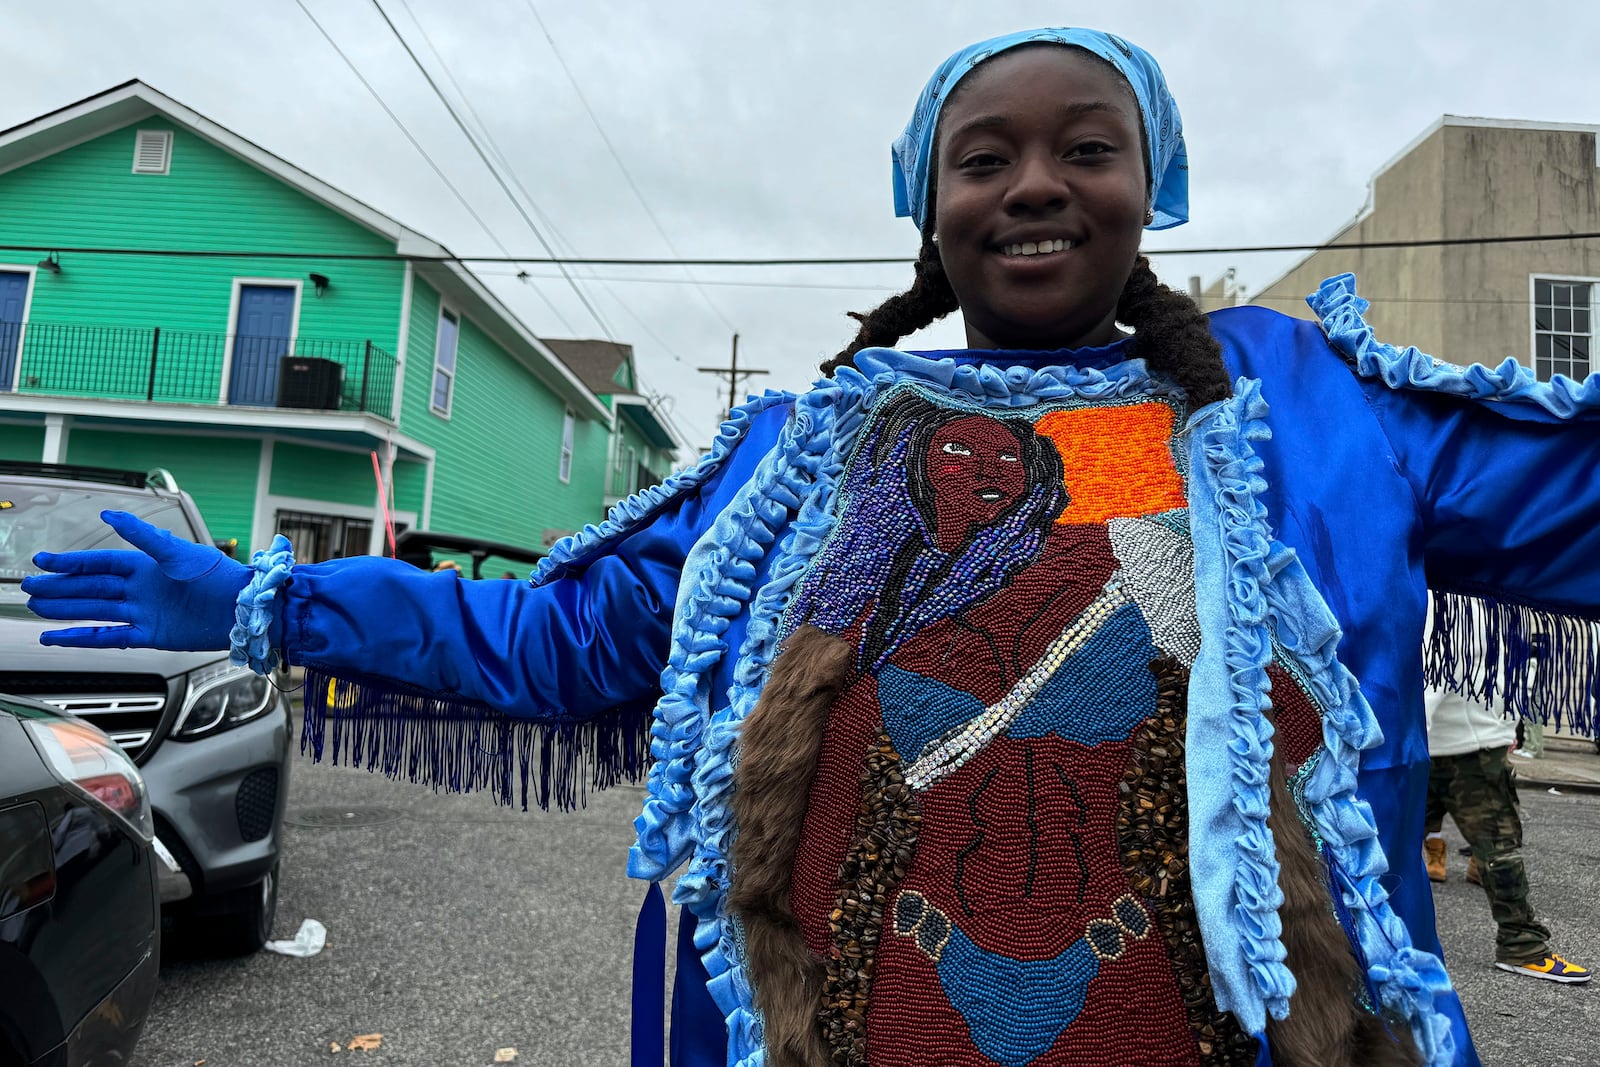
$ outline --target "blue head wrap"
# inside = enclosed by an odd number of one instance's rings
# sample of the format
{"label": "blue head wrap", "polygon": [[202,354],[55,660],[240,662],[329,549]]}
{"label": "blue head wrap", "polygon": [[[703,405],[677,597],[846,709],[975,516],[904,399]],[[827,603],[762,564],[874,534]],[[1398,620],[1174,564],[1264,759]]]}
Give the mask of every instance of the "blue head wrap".
{"label": "blue head wrap", "polygon": [[1050,43],[1083,48],[1113,65],[1132,88],[1141,111],[1149,152],[1148,162],[1154,219],[1146,228],[1156,230],[1177,226],[1188,220],[1188,188],[1187,159],[1178,109],[1157,63],[1147,52],[1117,37],[1099,31],[1069,28],[1051,28],[1007,34],[974,44],[952,55],[940,66],[919,97],[912,119],[893,147],[895,209],[898,217],[912,217],[921,231],[928,215],[927,195],[938,115],[958,83],[978,64],[1003,51],[1027,44]]}

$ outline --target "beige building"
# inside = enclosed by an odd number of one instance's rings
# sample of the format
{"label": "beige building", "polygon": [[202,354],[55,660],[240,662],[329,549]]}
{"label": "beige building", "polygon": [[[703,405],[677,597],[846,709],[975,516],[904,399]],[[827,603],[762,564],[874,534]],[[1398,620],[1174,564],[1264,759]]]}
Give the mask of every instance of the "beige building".
{"label": "beige building", "polygon": [[[1596,359],[1596,313],[1600,311],[1600,239],[1559,239],[1513,243],[1469,243],[1408,248],[1340,249],[1340,245],[1381,241],[1458,240],[1527,235],[1567,235],[1600,231],[1600,126],[1497,120],[1444,116],[1380,169],[1370,182],[1367,202],[1355,219],[1317,251],[1255,294],[1249,301],[1309,319],[1304,299],[1326,277],[1347,271],[1356,273],[1359,292],[1373,303],[1368,317],[1379,337],[1455,363],[1498,363],[1509,355],[1533,367],[1542,380],[1557,372],[1582,378]],[[1226,304],[1226,278],[1202,294],[1207,308]]]}

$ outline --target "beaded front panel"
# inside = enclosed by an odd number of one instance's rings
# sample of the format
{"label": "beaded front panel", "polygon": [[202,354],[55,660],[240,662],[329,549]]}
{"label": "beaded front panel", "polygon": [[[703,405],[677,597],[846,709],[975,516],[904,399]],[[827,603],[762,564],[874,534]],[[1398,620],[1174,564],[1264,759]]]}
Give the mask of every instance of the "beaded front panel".
{"label": "beaded front panel", "polygon": [[[1182,809],[1181,761],[1152,754],[1174,750],[1170,672],[1187,670],[1199,647],[1177,410],[1168,402],[1076,403],[994,414],[948,406],[915,389],[900,389],[879,404],[845,472],[839,521],[797,593],[783,625],[810,623],[843,636],[858,649],[856,674],[830,713],[792,879],[792,903],[808,945],[828,966],[821,1022],[837,1063],[890,1064],[1234,1064],[1243,1051],[1237,1029],[1211,1005],[1185,879],[1169,865],[1164,886],[1130,840],[1130,795]],[[1150,839],[1162,857],[1182,852],[1184,842],[1166,832]],[[1170,664],[1164,684],[1151,665]]]}

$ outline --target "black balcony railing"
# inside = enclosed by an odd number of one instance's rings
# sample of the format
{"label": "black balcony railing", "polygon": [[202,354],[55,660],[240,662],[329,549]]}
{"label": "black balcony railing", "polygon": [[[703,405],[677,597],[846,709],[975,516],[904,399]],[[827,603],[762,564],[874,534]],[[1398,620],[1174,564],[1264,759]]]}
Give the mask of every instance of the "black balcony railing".
{"label": "black balcony railing", "polygon": [[0,392],[184,403],[360,411],[391,418],[396,368],[395,357],[366,340],[264,337],[166,329],[34,322],[0,324]]}

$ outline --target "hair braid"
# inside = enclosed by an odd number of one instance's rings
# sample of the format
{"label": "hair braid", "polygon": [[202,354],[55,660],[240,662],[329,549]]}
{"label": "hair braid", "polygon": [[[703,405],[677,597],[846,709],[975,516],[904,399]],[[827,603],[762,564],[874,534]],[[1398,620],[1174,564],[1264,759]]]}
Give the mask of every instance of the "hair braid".
{"label": "hair braid", "polygon": [[915,277],[909,290],[891,297],[868,313],[849,312],[861,325],[855,338],[837,355],[822,364],[821,372],[830,375],[842,366],[854,366],[854,355],[865,347],[892,346],[905,336],[926,326],[960,307],[945,274],[938,250],[930,235],[925,234],[914,269]]}
{"label": "hair braid", "polygon": [[1221,346],[1211,333],[1207,318],[1187,295],[1160,283],[1143,254],[1136,261],[1117,306],[1117,320],[1134,328],[1133,353],[1144,359],[1151,370],[1173,379],[1185,392],[1193,409],[1232,395],[1230,379],[1221,357]]}

